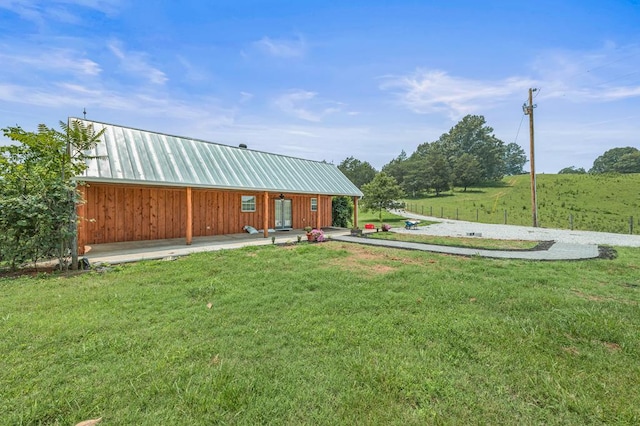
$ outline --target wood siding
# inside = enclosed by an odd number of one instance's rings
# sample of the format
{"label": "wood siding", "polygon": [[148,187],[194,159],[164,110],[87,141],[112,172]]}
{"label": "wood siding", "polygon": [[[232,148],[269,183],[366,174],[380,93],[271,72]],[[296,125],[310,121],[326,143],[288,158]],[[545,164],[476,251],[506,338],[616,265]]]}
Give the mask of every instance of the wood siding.
{"label": "wood siding", "polygon": [[[187,237],[187,188],[160,187],[91,183],[82,188],[85,204],[78,207],[79,221],[79,249],[83,250],[84,245],[128,241],[180,238]],[[192,193],[192,237],[242,233],[244,225],[250,225],[258,229],[263,229],[265,192],[205,190],[193,188]],[[332,225],[331,196],[284,194],[286,199],[292,199],[292,215],[294,228],[314,227],[319,226],[324,227]],[[269,227],[273,228],[275,223],[275,201],[281,193],[268,193],[268,219]],[[241,212],[241,195],[252,195],[256,197],[256,212]],[[318,198],[318,212],[311,212],[311,198]]]}

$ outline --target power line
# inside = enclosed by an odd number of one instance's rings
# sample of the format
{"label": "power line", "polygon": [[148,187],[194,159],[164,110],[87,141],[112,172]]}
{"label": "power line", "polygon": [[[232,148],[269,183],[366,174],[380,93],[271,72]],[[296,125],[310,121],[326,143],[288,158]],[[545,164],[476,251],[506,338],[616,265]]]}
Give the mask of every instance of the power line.
{"label": "power line", "polygon": [[514,138],[514,143],[517,143],[517,141],[522,124],[524,120],[524,118],[526,114],[523,113],[521,119],[520,124],[519,124],[515,139]]}

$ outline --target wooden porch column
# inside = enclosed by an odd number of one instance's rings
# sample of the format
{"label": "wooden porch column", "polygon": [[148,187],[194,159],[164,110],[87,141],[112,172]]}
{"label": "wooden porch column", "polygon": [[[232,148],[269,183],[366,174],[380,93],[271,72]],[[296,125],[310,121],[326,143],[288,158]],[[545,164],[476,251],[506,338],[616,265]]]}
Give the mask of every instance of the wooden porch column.
{"label": "wooden porch column", "polygon": [[77,241],[77,247],[78,255],[85,255],[85,247],[87,239],[86,237],[87,227],[85,223],[86,209],[85,187],[86,186],[82,185],[78,187],[78,191],[80,195],[80,201],[76,205],[76,220],[78,221],[76,237]]}
{"label": "wooden porch column", "polygon": [[356,196],[357,197],[353,197],[354,205],[354,228],[358,228],[358,197]]}
{"label": "wooden porch column", "polygon": [[193,216],[192,193],[192,188],[187,186],[186,191],[187,216],[186,231],[186,245],[192,245],[193,227]]}
{"label": "wooden porch column", "polygon": [[269,236],[268,230],[269,226],[269,194],[266,190],[264,193],[263,200],[263,233],[265,239]]}
{"label": "wooden porch column", "polygon": [[316,229],[321,229],[321,199],[319,194],[317,195],[316,196],[317,202],[316,221]]}

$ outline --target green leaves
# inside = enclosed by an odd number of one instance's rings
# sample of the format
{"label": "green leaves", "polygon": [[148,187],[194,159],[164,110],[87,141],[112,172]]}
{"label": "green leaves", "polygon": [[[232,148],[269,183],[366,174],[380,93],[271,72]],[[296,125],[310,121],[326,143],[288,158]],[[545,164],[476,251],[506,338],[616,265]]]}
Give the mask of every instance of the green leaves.
{"label": "green leaves", "polygon": [[625,147],[623,148],[614,148],[607,151],[595,160],[592,168],[588,171],[591,173],[610,173],[614,172],[619,173],[640,173],[640,150],[634,147]]}
{"label": "green leaves", "polygon": [[523,150],[516,144],[506,145],[493,135],[493,129],[486,125],[484,116],[468,115],[434,142],[426,142],[419,145],[408,159],[404,152],[381,169],[393,176],[406,192],[416,196],[420,193],[433,190],[438,194],[449,189],[452,184],[465,187],[483,182],[498,181],[506,174],[519,174],[527,160]]}
{"label": "green leaves", "polygon": [[361,189],[363,185],[369,183],[374,178],[377,173],[375,169],[370,163],[361,161],[351,156],[342,161],[338,166],[338,169],[355,185],[360,189]]}
{"label": "green leaves", "polygon": [[4,128],[3,133],[18,144],[0,148],[0,210],[2,214],[0,220],[0,261],[8,262],[14,269],[18,264],[28,261],[34,262],[44,257],[56,256],[60,259],[66,256],[69,239],[73,236],[71,224],[75,221],[75,202],[80,198],[75,188],[73,178],[86,169],[86,160],[90,157],[87,152],[98,142],[102,132],[95,133],[91,125],[87,126],[76,120],[68,125],[61,122],[62,132],[48,128],[45,124],[38,125],[38,132],[27,132],[18,126]]}
{"label": "green leaves", "polygon": [[384,172],[379,172],[370,183],[363,185],[362,190],[364,195],[363,202],[363,207],[366,209],[378,210],[380,213],[380,222],[381,220],[382,210],[392,207],[395,201],[404,197],[404,192],[397,183],[395,179]]}

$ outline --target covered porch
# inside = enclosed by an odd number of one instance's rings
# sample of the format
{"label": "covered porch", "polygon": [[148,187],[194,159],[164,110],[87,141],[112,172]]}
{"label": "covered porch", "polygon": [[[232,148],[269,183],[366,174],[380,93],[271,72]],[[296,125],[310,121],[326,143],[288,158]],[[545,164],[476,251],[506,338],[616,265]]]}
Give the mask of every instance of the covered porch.
{"label": "covered porch", "polygon": [[[85,245],[85,256],[91,264],[114,264],[141,261],[173,258],[199,252],[214,251],[228,249],[235,249],[247,246],[268,245],[273,243],[278,244],[297,243],[299,236],[302,242],[306,242],[306,232],[302,229],[293,229],[288,231],[281,231],[269,233],[271,238],[265,238],[262,233],[254,234],[242,233],[211,236],[193,237],[191,245],[186,246],[184,238],[120,242],[89,245]],[[350,229],[327,227],[322,229],[329,238],[334,235],[349,235]]]}

